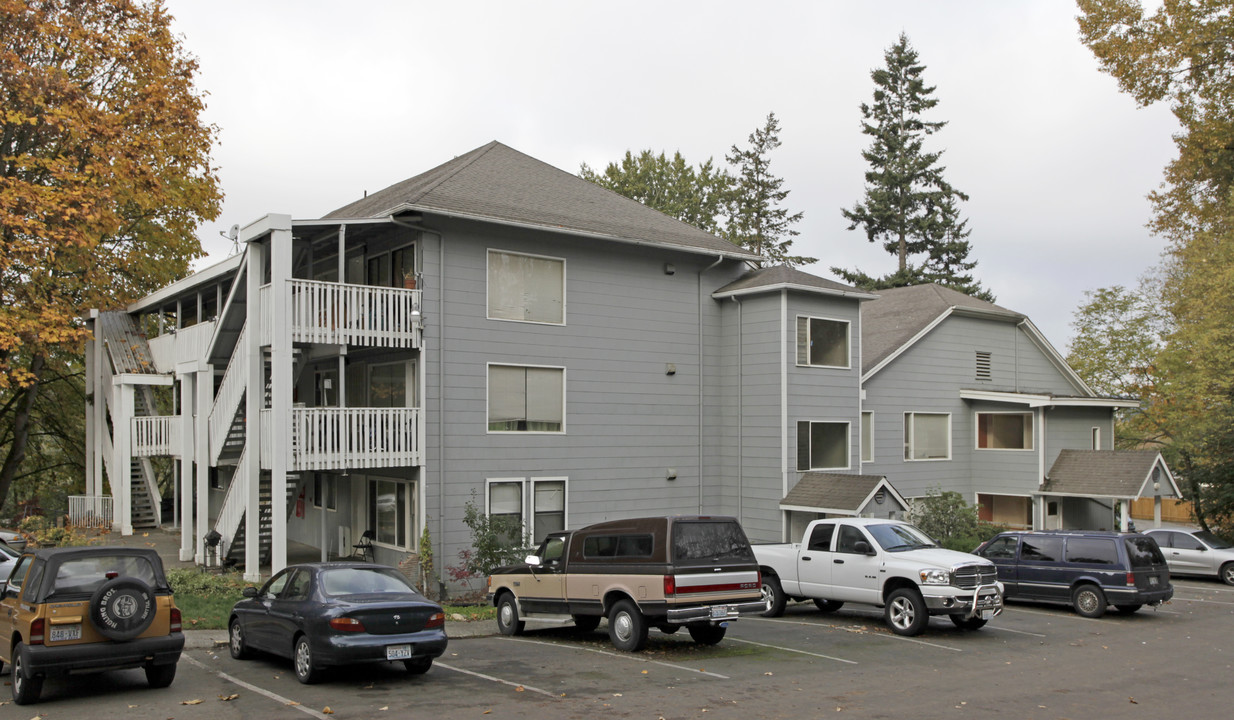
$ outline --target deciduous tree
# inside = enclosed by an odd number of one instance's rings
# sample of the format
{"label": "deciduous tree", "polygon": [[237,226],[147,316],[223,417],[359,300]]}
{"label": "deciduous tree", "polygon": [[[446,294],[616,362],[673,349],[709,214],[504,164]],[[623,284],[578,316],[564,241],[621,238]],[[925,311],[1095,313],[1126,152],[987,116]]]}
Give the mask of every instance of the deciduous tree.
{"label": "deciduous tree", "polygon": [[221,196],[209,156],[216,129],[202,122],[203,98],[193,83],[197,65],[170,30],[171,18],[159,0],[0,0],[0,347],[0,424],[4,425],[3,463],[0,467],[0,504],[24,461],[31,432],[31,419],[45,376],[58,354],[78,352],[87,334],[80,319],[87,307],[116,308],[186,273],[189,261],[202,253],[194,232],[200,221],[217,216]]}
{"label": "deciduous tree", "polygon": [[862,103],[862,132],[872,138],[870,146],[861,153],[867,164],[865,198],[851,209],[841,209],[851,231],[862,227],[869,242],[881,241],[885,250],[897,258],[897,270],[880,278],[861,271],[832,267],[832,271],[853,283],[873,290],[933,281],[991,301],[995,298],[969,275],[977,263],[968,259],[971,249],[967,221],[960,218],[958,202],[969,198],[944,180],[944,167],[939,164],[942,152],[926,152],[925,139],[945,126],[946,122],[925,120],[924,114],[939,104],[932,86],[926,86],[923,76],[925,69],[904,33],[897,42],[884,53],[885,67],[870,71],[875,87],[872,104]]}

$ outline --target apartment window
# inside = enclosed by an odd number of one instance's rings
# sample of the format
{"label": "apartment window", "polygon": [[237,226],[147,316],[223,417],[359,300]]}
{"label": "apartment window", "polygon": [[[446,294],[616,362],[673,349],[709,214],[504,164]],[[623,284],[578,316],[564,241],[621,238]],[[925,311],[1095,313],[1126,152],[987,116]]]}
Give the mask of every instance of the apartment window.
{"label": "apartment window", "polygon": [[[564,530],[566,526],[566,478],[501,478],[489,480],[487,491],[488,513],[490,520],[500,527],[499,533],[510,542],[522,542],[525,528],[527,541],[539,543],[547,534]],[[529,504],[525,505],[525,491],[529,489]]]}
{"label": "apartment window", "polygon": [[904,415],[905,455],[905,460],[941,460],[950,459],[950,415],[940,413],[919,413],[911,412]]}
{"label": "apartment window", "polygon": [[550,533],[563,531],[565,527],[565,480],[532,480],[533,505],[532,510],[531,537],[534,542],[538,542]]}
{"label": "apartment window", "polygon": [[409,378],[413,364],[406,362],[391,363],[370,365],[368,372],[368,406],[390,408],[414,406],[408,403]]}
{"label": "apartment window", "polygon": [[1091,430],[1091,449],[1096,450],[1102,449],[1101,442],[1101,431],[1100,427],[1093,427]]}
{"label": "apartment window", "polygon": [[845,368],[849,367],[849,337],[850,323],[845,321],[799,316],[797,320],[797,365]]}
{"label": "apartment window", "polygon": [[845,422],[820,422],[802,421],[797,424],[798,471],[846,469],[849,467],[849,424]]}
{"label": "apartment window", "polygon": [[367,272],[366,283],[371,286],[389,286],[389,280],[390,258],[389,254],[384,253],[369,258],[367,262]]}
{"label": "apartment window", "polygon": [[991,352],[987,351],[976,351],[975,366],[975,376],[976,380],[992,380],[991,356]]}
{"label": "apartment window", "polygon": [[488,428],[490,432],[562,432],[564,428],[564,404],[565,372],[564,368],[489,365],[488,392]]}
{"label": "apartment window", "polygon": [[560,259],[490,250],[488,254],[488,318],[493,319],[559,324],[564,324],[565,276],[565,261]]}
{"label": "apartment window", "polygon": [[212,466],[208,468],[208,484],[210,489],[215,490],[222,490],[223,488],[219,471],[219,468]]}
{"label": "apartment window", "polygon": [[368,481],[368,518],[369,528],[375,532],[375,542],[401,548],[410,548],[416,538],[414,531],[414,484],[407,481],[374,478]]}
{"label": "apartment window", "polygon": [[863,412],[861,416],[861,462],[873,462],[874,456],[873,425],[873,413],[869,412]]}
{"label": "apartment window", "polygon": [[1004,449],[1033,450],[1033,413],[977,413],[977,449]]}
{"label": "apartment window", "polygon": [[416,285],[415,270],[415,250],[414,245],[394,250],[391,254],[393,277],[393,285],[400,288],[415,289]]}
{"label": "apartment window", "polygon": [[337,510],[337,484],[335,475],[321,473],[315,473],[314,478],[314,486],[313,503],[315,508],[322,508],[324,503],[325,508],[332,511]]}

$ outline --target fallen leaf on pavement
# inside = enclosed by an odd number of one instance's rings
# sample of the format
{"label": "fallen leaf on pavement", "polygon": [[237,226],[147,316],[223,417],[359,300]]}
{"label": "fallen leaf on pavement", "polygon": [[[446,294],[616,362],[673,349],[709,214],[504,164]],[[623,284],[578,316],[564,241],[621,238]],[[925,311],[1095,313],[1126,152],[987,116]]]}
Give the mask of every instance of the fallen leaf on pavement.
{"label": "fallen leaf on pavement", "polygon": [[325,714],[329,715],[334,714],[334,711],[328,706],[327,706],[323,708],[322,713]]}
{"label": "fallen leaf on pavement", "polygon": [[515,688],[515,692],[525,692],[525,688],[520,685]]}
{"label": "fallen leaf on pavement", "polygon": [[201,704],[203,701],[200,699],[193,699],[195,700],[181,701],[180,705],[194,705]]}
{"label": "fallen leaf on pavement", "polygon": [[1128,701],[1132,704],[1138,704],[1138,700],[1137,702],[1134,697],[1130,697]]}
{"label": "fallen leaf on pavement", "polygon": [[238,693],[234,693],[226,696],[222,695],[218,696],[219,700],[224,701],[230,701],[238,698]]}

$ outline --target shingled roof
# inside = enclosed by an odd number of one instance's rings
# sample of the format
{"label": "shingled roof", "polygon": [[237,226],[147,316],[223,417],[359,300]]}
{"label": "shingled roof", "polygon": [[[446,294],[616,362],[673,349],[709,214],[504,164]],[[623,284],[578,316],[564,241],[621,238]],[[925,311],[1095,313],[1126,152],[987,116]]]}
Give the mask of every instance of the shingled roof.
{"label": "shingled roof", "polygon": [[762,292],[787,288],[803,291],[846,296],[869,300],[878,297],[872,293],[783,265],[755,269],[715,291],[712,296],[718,298]]}
{"label": "shingled roof", "polygon": [[802,474],[801,478],[780,503],[781,508],[807,510],[840,514],[858,515],[871,503],[878,491],[883,490],[889,495],[891,500],[899,505],[901,510],[907,509],[907,502],[882,475],[870,475],[809,472]]}
{"label": "shingled roof", "polygon": [[1019,321],[1025,316],[997,305],[936,284],[926,284],[877,291],[877,299],[861,305],[861,333],[863,360],[863,373],[869,371],[891,355],[945,313],[954,308],[1005,316],[1008,320]]}
{"label": "shingled roof", "polygon": [[[1160,482],[1160,495],[1178,497],[1180,493],[1172,475],[1159,452],[1152,450],[1083,450],[1065,449],[1060,452],[1040,490],[1042,494],[1131,499],[1154,494],[1152,482]],[[1159,468],[1155,480],[1153,472]]]}
{"label": "shingled roof", "polygon": [[739,259],[758,260],[758,256],[738,246],[625,197],[494,141],[419,175],[393,185],[327,214],[326,219],[378,218],[397,213],[417,211],[540,228],[684,250]]}

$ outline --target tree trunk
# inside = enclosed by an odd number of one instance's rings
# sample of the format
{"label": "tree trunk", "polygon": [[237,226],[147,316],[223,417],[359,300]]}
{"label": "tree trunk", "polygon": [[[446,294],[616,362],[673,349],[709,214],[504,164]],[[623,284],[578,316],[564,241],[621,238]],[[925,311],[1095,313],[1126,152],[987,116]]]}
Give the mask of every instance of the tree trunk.
{"label": "tree trunk", "polygon": [[29,437],[31,413],[38,395],[45,364],[45,356],[38,354],[31,359],[30,371],[34,378],[29,386],[19,391],[21,396],[14,411],[12,441],[8,453],[0,470],[0,512],[5,508],[11,484],[25,458]]}

